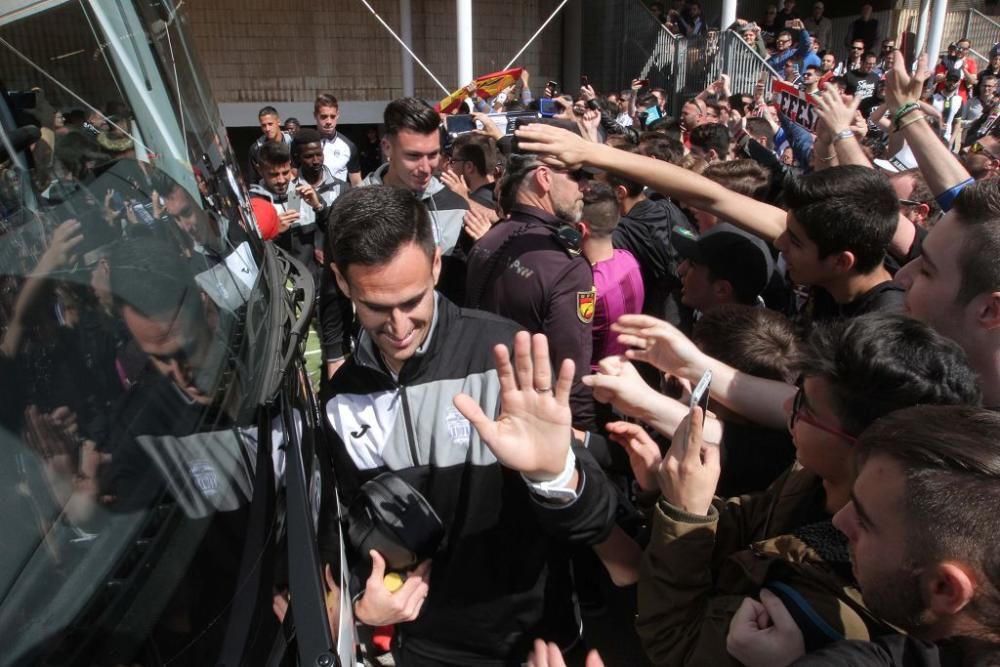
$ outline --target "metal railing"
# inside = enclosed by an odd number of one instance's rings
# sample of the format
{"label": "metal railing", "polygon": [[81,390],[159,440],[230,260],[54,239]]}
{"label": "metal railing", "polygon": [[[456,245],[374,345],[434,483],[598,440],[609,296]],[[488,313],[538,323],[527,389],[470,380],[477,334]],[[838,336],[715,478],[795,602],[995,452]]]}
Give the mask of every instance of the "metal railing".
{"label": "metal railing", "polygon": [[[988,54],[993,45],[1000,42],[1000,23],[974,9],[969,9],[966,14],[964,32],[963,36],[969,39],[972,46],[970,52],[978,59],[988,63]],[[979,50],[986,51],[985,55]]]}
{"label": "metal railing", "polygon": [[722,71],[730,77],[730,87],[733,94],[752,95],[756,84],[763,78],[766,92],[770,90],[772,82],[776,79],[780,80],[781,76],[760,55],[755,49],[748,45],[740,34],[730,30],[721,34],[721,55]]}

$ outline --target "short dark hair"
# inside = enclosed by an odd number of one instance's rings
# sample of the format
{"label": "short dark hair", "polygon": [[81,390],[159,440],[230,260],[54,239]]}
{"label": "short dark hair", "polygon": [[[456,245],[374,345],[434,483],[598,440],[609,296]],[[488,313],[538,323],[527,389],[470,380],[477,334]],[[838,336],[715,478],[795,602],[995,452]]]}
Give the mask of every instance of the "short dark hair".
{"label": "short dark hair", "polygon": [[817,246],[820,259],[837,252],[850,251],[855,255],[855,268],[860,273],[869,273],[881,265],[898,224],[899,204],[897,197],[886,176],[871,168],[851,165],[833,167],[789,182],[785,190],[785,198],[791,212],[810,238]]}
{"label": "short dark hair", "polygon": [[362,188],[350,189],[336,200],[327,223],[326,254],[344,276],[352,263],[375,267],[388,261],[407,243],[417,243],[429,257],[433,257],[436,247],[430,216],[426,208],[416,196],[408,190],[384,185],[373,185]]}
{"label": "short dark hair", "polygon": [[991,179],[984,179],[969,185],[956,198],[953,209],[965,232],[958,259],[961,275],[957,303],[966,304],[979,294],[1000,290],[1000,264],[997,260],[1000,255],[1000,187]]}
{"label": "short dark hair", "polygon": [[770,191],[772,175],[770,171],[755,160],[749,159],[739,159],[714,163],[707,166],[702,175],[734,192],[762,201]]}
{"label": "short dark hair", "polygon": [[848,433],[858,435],[876,419],[898,409],[915,405],[978,405],[981,397],[974,371],[970,368],[964,352],[957,343],[940,335],[926,324],[900,314],[871,313],[850,319],[832,322],[816,328],[807,341],[798,369],[803,376],[823,378],[829,385],[833,410]]}
{"label": "short dark hair", "polygon": [[259,119],[265,116],[272,115],[276,117],[281,117],[275,107],[271,106],[265,106],[259,110],[258,117]]}
{"label": "short dark hair", "polygon": [[494,172],[497,162],[496,151],[496,143],[493,138],[483,135],[472,133],[468,133],[457,136],[452,145],[452,156],[456,159],[461,159],[471,162],[480,176],[486,176]]}
{"label": "short dark hair", "polygon": [[405,129],[421,134],[427,134],[439,131],[440,119],[438,115],[431,106],[419,99],[412,97],[405,97],[394,100],[387,105],[384,112],[385,135],[392,137],[396,136],[401,130]]}
{"label": "short dark hair", "polygon": [[275,166],[291,162],[291,157],[290,146],[283,141],[273,142],[268,141],[262,144],[257,155],[257,163]]}
{"label": "short dark hair", "polygon": [[[625,188],[629,197],[635,197],[639,195],[644,191],[645,187],[642,183],[628,179],[612,172],[607,172],[605,177],[608,183],[612,188],[623,187]],[[629,153],[634,153],[638,152],[634,147],[628,146],[617,149]]]}
{"label": "short dark hair", "polygon": [[773,148],[773,143],[775,132],[768,119],[757,117],[748,117],[746,120],[746,131],[755,139],[762,136],[768,139],[764,148]]}
{"label": "short dark hair", "polygon": [[796,366],[800,345],[794,327],[788,318],[769,309],[740,304],[724,304],[705,312],[695,324],[692,333],[692,339],[704,353],[750,375],[791,383],[797,377]]}
{"label": "short dark hair", "polygon": [[293,152],[300,150],[302,146],[313,143],[322,143],[322,137],[318,131],[312,128],[301,128],[294,136],[291,143]]}
{"label": "short dark hair", "polygon": [[658,130],[645,132],[639,136],[638,153],[668,163],[677,164],[684,154],[684,145],[679,139],[672,137],[657,129]]}
{"label": "short dark hair", "polygon": [[859,466],[876,455],[888,457],[901,465],[905,480],[902,518],[906,535],[906,566],[917,570],[948,560],[957,560],[976,568],[977,592],[968,608],[978,623],[994,632],[1000,625],[1000,550],[996,549],[996,537],[1000,532],[1000,438],[1000,414],[991,410],[968,407],[935,406],[910,408],[895,412],[879,420],[863,433],[857,444],[856,461]]}
{"label": "short dark hair", "polygon": [[182,312],[189,314],[196,312],[201,302],[199,289],[196,284],[188,262],[182,257],[179,247],[165,240],[150,236],[139,236],[114,244],[109,259],[111,291],[118,306],[128,306],[146,317],[168,316],[173,317]]}
{"label": "short dark hair", "polygon": [[591,183],[588,190],[584,193],[582,221],[586,223],[592,235],[596,238],[606,238],[610,236],[617,225],[620,217],[617,199],[611,185],[596,181]]}
{"label": "short dark hair", "polygon": [[690,141],[692,146],[696,146],[705,151],[714,150],[720,159],[725,159],[728,154],[730,146],[730,137],[728,129],[722,123],[706,123],[693,128],[690,133]]}
{"label": "short dark hair", "polygon": [[315,99],[314,104],[314,114],[318,112],[321,107],[333,107],[339,109],[339,103],[337,99],[334,95],[326,93],[319,93]]}

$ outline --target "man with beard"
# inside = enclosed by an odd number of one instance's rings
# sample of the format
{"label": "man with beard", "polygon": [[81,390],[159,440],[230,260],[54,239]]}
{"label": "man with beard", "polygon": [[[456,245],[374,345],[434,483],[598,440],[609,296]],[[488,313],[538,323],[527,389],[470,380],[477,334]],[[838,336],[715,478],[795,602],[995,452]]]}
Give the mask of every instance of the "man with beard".
{"label": "man with beard", "polygon": [[500,201],[513,199],[509,220],[495,226],[478,241],[469,257],[467,279],[467,304],[513,319],[532,333],[544,333],[548,338],[553,358],[574,360],[576,371],[571,399],[574,425],[585,430],[593,426],[594,408],[590,392],[579,380],[590,365],[592,353],[592,324],[596,303],[592,271],[582,252],[580,233],[574,228],[582,216],[583,200],[580,183],[586,176],[581,170],[570,171],[553,168],[531,154],[513,154],[509,161],[507,171],[501,183]]}
{"label": "man with beard", "polygon": [[311,184],[298,180],[294,174],[289,146],[277,143],[268,143],[263,145],[258,155],[258,166],[262,177],[259,183],[250,186],[249,192],[252,197],[260,197],[270,201],[278,214],[281,231],[275,242],[306,266],[314,276],[318,276],[318,264],[315,257],[317,225],[324,222],[330,211]]}
{"label": "man with beard", "polygon": [[834,524],[847,538],[854,572],[870,609],[910,635],[888,634],[872,642],[842,641],[803,656],[806,641],[793,618],[779,600],[763,593],[760,602],[748,598],[733,619],[727,643],[730,654],[749,667],[770,667],[792,663],[804,666],[884,666],[993,665],[1000,659],[1000,622],[996,602],[998,591],[996,537],[1000,527],[995,509],[1000,501],[1000,417],[996,412],[966,407],[914,407],[893,413],[875,423],[858,441],[856,457],[858,472],[849,503],[834,516]]}

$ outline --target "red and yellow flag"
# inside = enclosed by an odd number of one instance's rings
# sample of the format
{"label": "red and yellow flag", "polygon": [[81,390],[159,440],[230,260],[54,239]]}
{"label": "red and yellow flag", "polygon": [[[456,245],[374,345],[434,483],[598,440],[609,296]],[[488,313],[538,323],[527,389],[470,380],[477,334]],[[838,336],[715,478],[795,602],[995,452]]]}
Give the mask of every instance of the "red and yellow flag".
{"label": "red and yellow flag", "polygon": [[[523,68],[511,69],[484,75],[475,79],[478,95],[483,98],[490,98],[495,96],[504,89],[514,84],[520,78]],[[441,113],[452,113],[469,95],[464,87],[455,91],[435,105],[435,110]]]}

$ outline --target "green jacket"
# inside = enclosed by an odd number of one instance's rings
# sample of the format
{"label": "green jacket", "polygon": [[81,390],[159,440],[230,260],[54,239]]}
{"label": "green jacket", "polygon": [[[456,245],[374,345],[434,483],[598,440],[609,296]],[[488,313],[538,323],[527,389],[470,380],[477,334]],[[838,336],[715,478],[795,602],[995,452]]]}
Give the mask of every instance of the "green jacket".
{"label": "green jacket", "polygon": [[739,664],[726,652],[726,639],[731,618],[746,596],[757,597],[765,584],[785,599],[785,593],[806,603],[801,608],[812,608],[814,622],[806,625],[807,650],[839,638],[868,640],[871,635],[892,632],[893,628],[879,621],[865,608],[851,573],[845,542],[834,529],[823,507],[824,493],[820,478],[809,472],[794,466],[762,493],[725,500],[716,498],[708,516],[691,515],[660,499],[655,508],[651,538],[643,556],[638,587],[637,629],[647,655],[654,665],[715,666]]}

